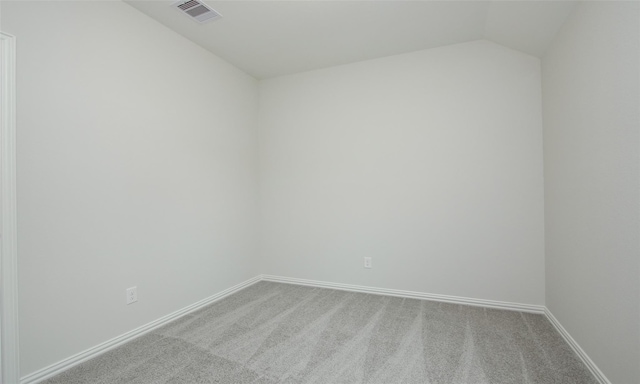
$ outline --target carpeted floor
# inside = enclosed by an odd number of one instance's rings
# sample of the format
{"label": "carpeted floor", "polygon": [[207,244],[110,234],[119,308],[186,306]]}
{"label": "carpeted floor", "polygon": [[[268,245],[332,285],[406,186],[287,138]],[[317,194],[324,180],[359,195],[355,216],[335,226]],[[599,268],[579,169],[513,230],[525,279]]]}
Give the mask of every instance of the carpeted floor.
{"label": "carpeted floor", "polygon": [[468,306],[267,282],[260,282],[44,382],[48,384],[97,383],[101,384],[136,383],[251,383],[260,384],[283,383],[483,383],[588,384],[597,382],[543,315]]}

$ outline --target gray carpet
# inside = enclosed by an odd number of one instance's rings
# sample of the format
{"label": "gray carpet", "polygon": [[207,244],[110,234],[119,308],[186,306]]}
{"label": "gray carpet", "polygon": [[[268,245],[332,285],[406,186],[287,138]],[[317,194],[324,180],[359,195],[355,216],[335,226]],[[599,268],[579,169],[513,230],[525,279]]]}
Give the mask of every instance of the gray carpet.
{"label": "gray carpet", "polygon": [[286,383],[492,383],[536,383],[588,384],[597,382],[545,317],[541,315],[468,306],[267,282],[260,282],[48,380],[44,383],[93,383],[106,384],[129,383],[248,383],[263,384]]}

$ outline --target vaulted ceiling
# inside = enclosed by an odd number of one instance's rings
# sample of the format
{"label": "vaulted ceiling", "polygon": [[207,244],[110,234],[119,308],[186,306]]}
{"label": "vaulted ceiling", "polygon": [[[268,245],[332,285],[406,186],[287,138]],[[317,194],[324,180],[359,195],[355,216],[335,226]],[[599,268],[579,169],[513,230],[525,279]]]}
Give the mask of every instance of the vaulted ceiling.
{"label": "vaulted ceiling", "polygon": [[337,1],[318,0],[314,1],[203,1],[225,17],[205,24],[198,24],[171,6],[175,1],[157,1],[127,0],[130,5],[257,78],[261,79],[380,57],[481,39],[486,39],[540,58],[577,3],[570,1],[399,1],[395,0]]}

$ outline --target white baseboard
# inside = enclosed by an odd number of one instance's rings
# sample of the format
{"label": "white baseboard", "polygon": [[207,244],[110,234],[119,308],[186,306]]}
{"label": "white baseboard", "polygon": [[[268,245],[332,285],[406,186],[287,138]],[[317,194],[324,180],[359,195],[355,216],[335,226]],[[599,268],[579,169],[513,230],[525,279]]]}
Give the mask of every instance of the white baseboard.
{"label": "white baseboard", "polygon": [[544,314],[601,384],[612,384],[577,343],[545,306],[479,299],[444,295],[353,285],[268,275],[259,275],[255,277],[149,323],[63,360],[25,376],[21,378],[20,384],[34,384],[56,375],[81,363],[97,356],[181,317],[219,300],[260,281],[268,281],[350,291],[357,292],[427,300],[492,308]]}
{"label": "white baseboard", "polygon": [[34,384],[63,372],[83,362],[95,357],[151,331],[192,312],[232,294],[261,280],[261,275],[257,276],[204,299],[158,319],[86,350],[63,360],[25,376],[20,379],[20,384]]}
{"label": "white baseboard", "polygon": [[517,311],[544,314],[587,367],[597,380],[602,384],[612,384],[586,353],[570,335],[553,315],[545,306],[496,301],[462,297],[415,292],[362,286],[318,281],[267,275],[262,275],[261,279],[265,281],[269,281],[310,286],[315,287],[329,288],[357,292],[421,299],[443,302]]}
{"label": "white baseboard", "polygon": [[303,285],[316,287],[329,288],[356,292],[420,299],[450,303],[476,306],[541,314],[545,314],[545,307],[541,305],[524,304],[471,298],[418,292],[353,285],[318,281],[267,275],[262,275],[262,280],[276,282]]}
{"label": "white baseboard", "polygon": [[545,306],[545,315],[555,328],[587,367],[597,380],[602,384],[611,384],[604,374],[589,357],[586,353],[572,337],[550,311]]}

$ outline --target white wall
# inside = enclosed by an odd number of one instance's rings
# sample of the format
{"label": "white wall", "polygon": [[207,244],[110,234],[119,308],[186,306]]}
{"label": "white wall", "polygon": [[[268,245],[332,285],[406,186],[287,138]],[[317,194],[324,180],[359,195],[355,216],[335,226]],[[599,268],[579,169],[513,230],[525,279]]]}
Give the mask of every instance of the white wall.
{"label": "white wall", "polygon": [[[534,304],[545,304],[544,220],[540,61],[485,40],[357,63],[263,81],[260,85],[260,148],[257,139],[258,84],[255,80],[122,3],[118,2],[1,2],[1,29],[18,36],[18,165],[21,363],[23,376],[261,273],[371,286]],[[639,93],[638,3],[586,3],[581,5],[543,61],[546,200],[546,304],[614,383],[639,382],[640,331],[638,151]],[[256,243],[258,171],[261,197],[261,254]],[[140,302],[125,306],[124,290],[137,284]],[[373,270],[362,268],[362,256],[373,256]]]}
{"label": "white wall", "polygon": [[[326,281],[533,304],[544,304],[543,173],[539,59],[484,41],[478,41],[271,79],[260,82],[260,175],[262,272],[269,274]],[[363,269],[363,256],[373,257],[373,270]]]}
{"label": "white wall", "polygon": [[[18,203],[21,370],[24,375],[72,355],[257,275],[254,265],[257,182],[257,81],[121,2],[2,2],[2,30],[16,35],[18,43]],[[138,285],[139,303],[125,306],[125,288]]]}
{"label": "white wall", "polygon": [[640,94],[640,2],[584,2],[566,23],[542,62],[544,129],[546,256],[546,304],[549,309],[612,382],[623,384],[640,382],[640,234],[639,162]]}

